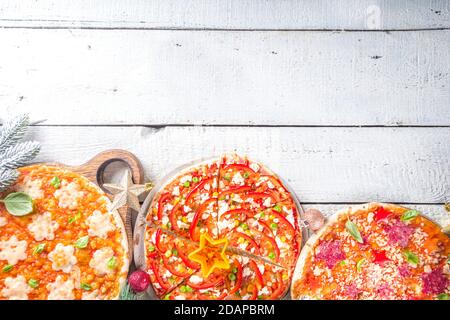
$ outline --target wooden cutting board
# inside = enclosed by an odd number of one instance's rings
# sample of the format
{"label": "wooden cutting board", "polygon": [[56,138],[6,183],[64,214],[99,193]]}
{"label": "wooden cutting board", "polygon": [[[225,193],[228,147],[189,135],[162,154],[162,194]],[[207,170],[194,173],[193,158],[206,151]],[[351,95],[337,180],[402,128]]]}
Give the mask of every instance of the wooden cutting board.
{"label": "wooden cutting board", "polygon": [[[112,201],[113,196],[109,191],[103,188],[105,170],[108,165],[117,161],[125,163],[131,171],[134,184],[142,184],[144,180],[144,173],[143,168],[138,158],[133,154],[125,150],[116,149],[112,149],[101,152],[84,164],[76,166],[70,166],[59,163],[46,163],[46,164],[60,167],[82,175],[100,187]],[[132,210],[125,206],[117,210],[118,211],[123,221],[126,230],[129,250],[130,263],[132,261],[133,251],[132,241],[133,237]]]}

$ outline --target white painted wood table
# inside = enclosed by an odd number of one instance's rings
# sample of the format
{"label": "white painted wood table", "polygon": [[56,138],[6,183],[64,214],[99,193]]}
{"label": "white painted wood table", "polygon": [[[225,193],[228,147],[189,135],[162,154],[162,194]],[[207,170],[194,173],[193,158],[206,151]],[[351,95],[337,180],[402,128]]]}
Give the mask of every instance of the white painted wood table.
{"label": "white painted wood table", "polygon": [[33,127],[32,136],[44,144],[39,160],[79,164],[106,148],[121,148],[130,150],[142,160],[148,179],[157,180],[177,166],[195,159],[235,150],[265,163],[289,181],[306,207],[317,207],[329,215],[339,207],[367,201],[382,201],[399,203],[422,210],[444,225],[450,223],[450,216],[442,207],[450,198],[450,5],[448,1],[334,1],[182,0],[125,1],[121,0],[76,1],[58,0],[1,0],[0,5],[0,102],[1,118],[16,112],[30,112],[34,120],[47,120]]}

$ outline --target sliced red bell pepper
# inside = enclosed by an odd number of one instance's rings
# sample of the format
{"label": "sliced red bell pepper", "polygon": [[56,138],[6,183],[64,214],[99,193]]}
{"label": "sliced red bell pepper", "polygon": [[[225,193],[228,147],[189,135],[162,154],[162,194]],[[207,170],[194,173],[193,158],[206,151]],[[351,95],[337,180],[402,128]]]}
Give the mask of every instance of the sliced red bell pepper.
{"label": "sliced red bell pepper", "polygon": [[195,289],[199,290],[206,289],[218,286],[222,284],[224,280],[222,279],[224,278],[220,277],[219,278],[209,282],[204,282],[200,284],[194,284],[189,281],[187,281],[187,285]]}
{"label": "sliced red bell pepper", "polygon": [[196,234],[197,225],[200,217],[212,202],[216,202],[216,198],[211,198],[207,200],[199,207],[194,216],[190,226],[189,231],[190,236],[193,241],[198,241],[198,238]]}
{"label": "sliced red bell pepper", "polygon": [[163,249],[160,245],[160,241],[161,239],[162,233],[161,229],[157,229],[155,237],[155,245],[158,250],[163,254],[165,253],[164,247]]}
{"label": "sliced red bell pepper", "polygon": [[275,300],[279,299],[284,292],[283,291],[283,281],[281,272],[278,272],[277,275],[278,281],[276,282],[278,285],[278,286],[272,293],[269,299],[271,300]]}
{"label": "sliced red bell pepper", "polygon": [[[250,244],[250,245],[254,247],[256,251],[256,253],[258,253],[260,252],[260,248],[257,242],[251,237],[246,234],[236,231],[232,234],[235,236],[238,236],[243,238],[247,240]],[[236,230],[236,227],[235,229],[232,230]]]}
{"label": "sliced red bell pepper", "polygon": [[170,289],[170,286],[169,286],[164,282],[160,276],[156,265],[156,260],[152,261],[151,266],[153,272],[156,280],[163,290],[167,290]]}
{"label": "sliced red bell pepper", "polygon": [[205,179],[203,180],[188,193],[185,200],[185,203],[188,203],[190,199],[194,193],[202,188],[207,183],[212,181],[214,179],[212,178],[208,178],[210,179]]}
{"label": "sliced red bell pepper", "polygon": [[251,300],[257,300],[258,294],[258,289],[255,285],[253,289],[252,296],[248,299]]}
{"label": "sliced red bell pepper", "polygon": [[241,288],[242,282],[242,265],[238,262],[240,261],[235,260],[236,265],[237,267],[236,282],[234,287],[231,291],[230,289],[229,295],[231,295],[235,293]]}
{"label": "sliced red bell pepper", "polygon": [[233,194],[242,193],[250,190],[253,188],[250,186],[241,186],[239,187],[231,188],[231,189],[224,191],[219,194],[219,198],[221,198],[229,194]]}
{"label": "sliced red bell pepper", "polygon": [[164,203],[165,201],[170,198],[170,194],[168,193],[162,194],[158,202],[158,211],[157,215],[158,219],[158,223],[162,218],[163,209]]}
{"label": "sliced red bell pepper", "polygon": [[167,258],[163,255],[162,256],[163,263],[166,269],[174,275],[180,277],[184,278],[190,275],[191,273],[187,271],[185,272],[180,272],[175,269],[172,264],[170,264]]}
{"label": "sliced red bell pepper", "polygon": [[250,266],[251,266],[255,273],[256,278],[261,287],[265,286],[264,285],[264,282],[263,277],[255,261],[251,260],[250,262]]}
{"label": "sliced red bell pepper", "polygon": [[187,266],[192,269],[197,270],[200,268],[200,265],[190,260],[180,247],[176,244],[175,245],[176,249],[178,252],[179,256],[185,264]]}
{"label": "sliced red bell pepper", "polygon": [[295,234],[295,229],[289,221],[281,214],[277,211],[272,209],[272,214],[276,217],[282,222],[285,224],[288,229],[289,229],[290,233]]}
{"label": "sliced red bell pepper", "polygon": [[279,261],[280,254],[280,250],[274,238],[271,237],[264,234],[262,235],[265,240],[266,241],[270,243],[274,250],[275,257],[275,261]]}
{"label": "sliced red bell pepper", "polygon": [[273,235],[273,231],[270,227],[265,221],[259,220],[258,219],[258,223],[265,229],[268,234]]}
{"label": "sliced red bell pepper", "polygon": [[228,216],[243,214],[244,214],[244,217],[242,217],[242,221],[243,220],[248,217],[250,218],[254,215],[252,211],[245,209],[235,209],[227,211],[221,215],[220,220],[221,220],[227,217]]}
{"label": "sliced red bell pepper", "polygon": [[223,166],[223,170],[226,170],[234,168],[236,169],[243,170],[247,170],[253,172],[251,173],[255,173],[256,172],[252,169],[246,164],[229,164],[224,167]]}
{"label": "sliced red bell pepper", "polygon": [[176,216],[176,212],[180,209],[180,205],[178,202],[172,209],[169,216],[169,220],[171,224],[171,228],[176,231],[180,231],[180,229],[178,226]]}

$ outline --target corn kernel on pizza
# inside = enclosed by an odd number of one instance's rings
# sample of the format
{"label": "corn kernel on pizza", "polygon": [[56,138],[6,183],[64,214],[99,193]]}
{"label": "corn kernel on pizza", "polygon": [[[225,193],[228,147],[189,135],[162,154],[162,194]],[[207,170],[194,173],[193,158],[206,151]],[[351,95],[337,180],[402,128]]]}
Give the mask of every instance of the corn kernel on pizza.
{"label": "corn kernel on pizza", "polygon": [[57,167],[42,165],[35,165],[21,168],[19,179],[2,197],[12,192],[24,192],[33,199],[33,213],[23,216],[12,216],[6,209],[4,205],[0,203],[0,299],[47,299],[51,300],[94,299],[114,299],[118,297],[122,286],[125,281],[129,266],[127,238],[121,218],[117,212],[110,212],[108,208],[110,201],[99,188],[82,176]]}
{"label": "corn kernel on pizza", "polygon": [[378,203],[371,203],[365,205],[352,207],[339,212],[315,235],[308,240],[302,252],[295,270],[291,294],[294,299],[377,299],[387,300],[426,299],[448,299],[450,282],[449,256],[450,252],[450,241],[447,235],[442,232],[440,227],[423,216],[417,211],[394,205]]}
{"label": "corn kernel on pizza", "polygon": [[[147,226],[145,235],[146,267],[151,279],[154,291],[160,299],[281,299],[288,290],[292,273],[299,254],[302,238],[297,207],[291,194],[276,175],[264,166],[237,155],[226,155],[221,158],[200,163],[184,170],[160,188],[153,198],[147,217]],[[199,250],[199,240],[206,235],[213,240],[226,240],[229,247],[222,258],[227,261],[227,267],[217,268],[206,276],[197,260],[190,258],[191,253]],[[215,253],[206,249],[209,260],[215,259]]]}

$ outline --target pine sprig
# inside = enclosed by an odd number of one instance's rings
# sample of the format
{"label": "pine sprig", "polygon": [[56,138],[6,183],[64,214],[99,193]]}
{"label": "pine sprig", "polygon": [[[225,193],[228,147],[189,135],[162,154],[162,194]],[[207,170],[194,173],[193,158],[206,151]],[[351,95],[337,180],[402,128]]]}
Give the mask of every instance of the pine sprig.
{"label": "pine sprig", "polygon": [[23,142],[6,148],[2,154],[0,154],[0,168],[13,169],[26,165],[32,159],[36,157],[40,150],[40,144],[36,142],[32,141]]}
{"label": "pine sprig", "polygon": [[5,190],[15,182],[19,174],[15,169],[25,165],[34,159],[40,150],[40,144],[32,141],[20,142],[24,137],[27,131],[30,122],[28,114],[23,114],[3,124],[0,134],[0,192]]}
{"label": "pine sprig", "polygon": [[16,170],[12,170],[8,169],[6,170],[1,170],[0,173],[0,191],[4,190],[14,183],[17,179],[19,175],[17,171]]}
{"label": "pine sprig", "polygon": [[28,126],[30,122],[28,114],[22,114],[3,124],[2,131],[0,135],[0,152],[3,152],[7,148],[12,146],[21,140],[24,136],[27,131]]}
{"label": "pine sprig", "polygon": [[128,283],[126,283],[126,284],[123,288],[120,293],[119,299],[122,300],[138,300],[138,297],[134,292]]}

